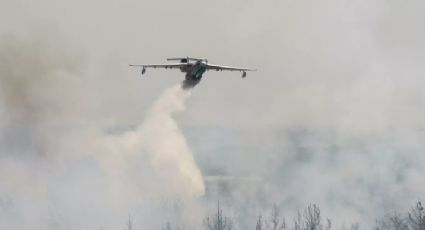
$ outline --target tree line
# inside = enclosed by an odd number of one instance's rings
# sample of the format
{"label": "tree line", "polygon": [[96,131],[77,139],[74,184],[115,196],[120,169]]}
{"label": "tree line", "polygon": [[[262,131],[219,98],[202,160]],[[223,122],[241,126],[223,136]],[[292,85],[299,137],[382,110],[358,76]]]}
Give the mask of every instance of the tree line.
{"label": "tree line", "polygon": [[[251,230],[330,230],[333,228],[331,219],[325,218],[322,217],[321,211],[317,204],[311,204],[302,210],[297,212],[296,217],[289,223],[281,213],[277,205],[273,205],[269,216],[265,218],[260,214],[257,218],[255,226],[252,226]],[[406,213],[392,212],[377,220],[372,230],[425,230],[425,210],[420,200]],[[233,220],[229,217],[223,214],[223,210],[218,203],[216,212],[212,215],[206,217],[203,221],[203,230],[236,230],[234,227]],[[355,223],[348,227],[342,227],[341,230],[361,230],[360,223]],[[165,227],[161,230],[187,230],[180,227],[173,227],[170,223],[166,223]],[[133,224],[130,217],[126,224],[125,230],[133,230]]]}

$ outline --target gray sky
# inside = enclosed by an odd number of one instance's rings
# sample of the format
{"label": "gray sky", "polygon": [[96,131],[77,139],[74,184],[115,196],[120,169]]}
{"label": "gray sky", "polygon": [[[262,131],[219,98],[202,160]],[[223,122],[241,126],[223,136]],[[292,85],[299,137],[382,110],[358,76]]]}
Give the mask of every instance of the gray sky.
{"label": "gray sky", "polygon": [[[23,171],[39,170],[45,163],[26,164],[29,160],[14,157],[37,152],[45,153],[59,161],[73,160],[69,167],[80,169],[61,172],[70,178],[63,188],[72,188],[88,175],[87,184],[100,177],[86,145],[95,135],[113,132],[119,135],[141,124],[154,100],[167,88],[181,81],[182,73],[162,70],[149,70],[143,79],[137,69],[128,68],[128,64],[147,63],[161,63],[168,57],[184,56],[205,57],[212,63],[255,68],[259,69],[242,80],[238,73],[208,72],[186,101],[186,111],[174,115],[197,164],[204,176],[227,175],[235,178],[230,188],[232,194],[226,204],[234,217],[243,219],[239,215],[255,216],[275,203],[281,205],[288,216],[308,203],[316,203],[339,225],[358,221],[368,227],[374,222],[374,218],[394,209],[405,210],[424,195],[425,184],[421,177],[425,172],[424,162],[425,94],[422,88],[425,56],[425,2],[418,0],[402,1],[398,0],[252,1],[97,1],[2,1],[0,12],[0,28],[2,59],[0,124],[3,128],[1,132],[1,165],[10,165],[11,160],[26,169],[10,172],[0,170],[0,177],[20,181]],[[8,194],[23,186],[9,183],[0,192],[0,207],[7,207]],[[49,191],[44,185],[59,185],[54,180],[41,172],[35,179],[48,182],[35,185]],[[256,200],[252,213],[238,214],[246,200]],[[63,202],[55,202],[64,192],[53,189],[53,195],[47,193],[48,200],[60,207]],[[204,200],[230,197],[220,193],[203,199],[201,210],[207,210],[212,204]],[[99,226],[87,217],[81,226]],[[114,224],[127,217],[128,212],[117,215]],[[68,211],[58,215],[71,216],[76,213],[73,209]],[[46,209],[42,199],[35,210]],[[0,220],[12,214],[0,211]],[[34,210],[15,208],[30,215]],[[256,222],[250,220],[242,223],[241,227]],[[57,164],[48,170],[56,173]],[[79,210],[80,206],[64,205]],[[252,182],[246,182],[246,178],[254,178]],[[83,156],[75,161],[74,155]],[[13,76],[24,76],[18,80]]]}

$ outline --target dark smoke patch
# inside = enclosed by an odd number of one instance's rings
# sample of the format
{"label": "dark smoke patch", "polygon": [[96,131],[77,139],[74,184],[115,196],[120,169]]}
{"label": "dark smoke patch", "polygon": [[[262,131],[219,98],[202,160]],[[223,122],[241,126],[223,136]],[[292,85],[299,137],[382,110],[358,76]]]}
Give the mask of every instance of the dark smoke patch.
{"label": "dark smoke patch", "polygon": [[0,41],[0,97],[1,107],[0,120],[1,130],[0,143],[3,143],[1,151],[12,153],[25,152],[30,152],[43,155],[49,151],[44,142],[48,136],[62,125],[65,117],[69,118],[77,113],[80,105],[79,94],[81,82],[79,76],[81,65],[80,56],[66,50],[66,46],[50,39],[40,37],[27,40],[10,37],[2,37]]}

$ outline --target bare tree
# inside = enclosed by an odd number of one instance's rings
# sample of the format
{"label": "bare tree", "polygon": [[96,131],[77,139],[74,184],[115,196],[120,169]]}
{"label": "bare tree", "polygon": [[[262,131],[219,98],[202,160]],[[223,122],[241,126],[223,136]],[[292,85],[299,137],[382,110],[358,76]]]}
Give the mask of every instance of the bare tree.
{"label": "bare tree", "polygon": [[294,230],[330,230],[331,228],[331,223],[330,219],[326,219],[326,225],[323,224],[320,210],[317,205],[313,204],[313,205],[309,204],[304,210],[303,213],[299,212],[298,213],[297,217],[294,221]]}
{"label": "bare tree", "polygon": [[315,204],[311,205],[308,205],[308,206],[304,211],[303,217],[304,215],[305,229],[308,230],[323,230],[323,225],[320,214],[320,209]]}
{"label": "bare tree", "polygon": [[302,216],[300,211],[297,212],[297,216],[298,217],[294,218],[294,225],[293,230],[302,230]]}
{"label": "bare tree", "polygon": [[255,230],[263,230],[263,222],[262,217],[263,216],[259,215],[257,221]]}
{"label": "bare tree", "polygon": [[128,221],[127,221],[125,230],[133,230],[133,223],[132,218],[133,217],[129,216]]}
{"label": "bare tree", "polygon": [[277,205],[273,205],[270,216],[270,219],[266,220],[263,220],[262,215],[259,215],[257,221],[255,230],[285,230],[287,226],[286,222],[284,217],[280,217],[280,211]]}
{"label": "bare tree", "polygon": [[418,201],[416,205],[408,214],[408,223],[411,229],[414,230],[425,230],[425,211],[420,201]]}
{"label": "bare tree", "polygon": [[220,203],[218,202],[217,208],[217,212],[212,218],[208,217],[205,219],[204,220],[204,225],[206,230],[232,230],[233,227],[232,222],[228,217],[224,216],[220,207]]}
{"label": "bare tree", "polygon": [[284,217],[281,218],[280,215],[280,211],[277,205],[273,205],[270,218],[270,222],[266,224],[267,230],[285,230],[286,228],[286,222]]}
{"label": "bare tree", "polygon": [[396,213],[391,214],[387,214],[382,220],[378,220],[376,225],[375,230],[409,230],[408,224],[407,224],[405,219],[402,216],[401,218],[401,214],[394,212]]}

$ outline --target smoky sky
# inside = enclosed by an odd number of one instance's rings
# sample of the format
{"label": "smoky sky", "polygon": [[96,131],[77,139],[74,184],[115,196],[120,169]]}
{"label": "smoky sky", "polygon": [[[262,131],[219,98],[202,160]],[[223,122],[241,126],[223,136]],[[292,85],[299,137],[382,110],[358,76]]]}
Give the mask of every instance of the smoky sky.
{"label": "smoky sky", "polygon": [[[406,209],[424,195],[424,97],[423,84],[425,51],[424,2],[417,0],[408,1],[388,0],[262,1],[132,1],[108,2],[96,1],[3,1],[0,11],[1,61],[0,102],[1,147],[0,198],[1,218],[36,220],[43,226],[62,226],[61,217],[73,217],[63,222],[72,227],[100,226],[103,219],[114,216],[110,224],[116,226],[130,215],[148,216],[153,213],[118,197],[124,196],[133,197],[147,189],[153,194],[163,186],[172,190],[166,195],[185,193],[177,186],[153,184],[151,190],[135,182],[150,177],[161,178],[171,171],[132,168],[125,189],[103,193],[90,187],[110,186],[110,180],[97,181],[117,175],[104,169],[97,157],[104,149],[94,148],[92,142],[106,135],[125,136],[137,129],[149,115],[150,108],[167,87],[180,83],[184,75],[176,71],[150,70],[142,78],[138,70],[129,68],[127,64],[162,63],[167,57],[190,56],[208,58],[210,63],[259,69],[242,80],[239,74],[222,72],[207,72],[185,101],[186,110],[172,116],[188,147],[205,185],[204,195],[176,198],[192,204],[175,208],[205,214],[221,199],[229,214],[241,223],[235,227],[242,228],[255,225],[255,217],[277,203],[285,215],[290,216],[308,203],[317,203],[337,226],[358,222],[365,227],[371,227],[375,219],[389,211]],[[82,201],[66,201],[63,195],[71,193],[78,185],[82,197],[99,197],[93,207],[102,207],[102,200],[110,201],[104,207],[105,213],[81,219],[77,214]],[[167,219],[181,223],[200,224],[196,221],[171,214],[166,217],[153,218],[157,223]],[[56,201],[58,213],[44,204],[45,200]],[[145,205],[158,212],[162,209],[153,202]],[[60,184],[61,188],[48,190],[46,184]],[[12,200],[16,191],[22,191],[15,197],[20,203],[14,206]],[[24,189],[32,186],[38,189],[36,194]],[[46,175],[50,172],[58,172],[58,179]],[[108,209],[120,204],[116,214]],[[26,208],[27,201],[36,204]]]}

